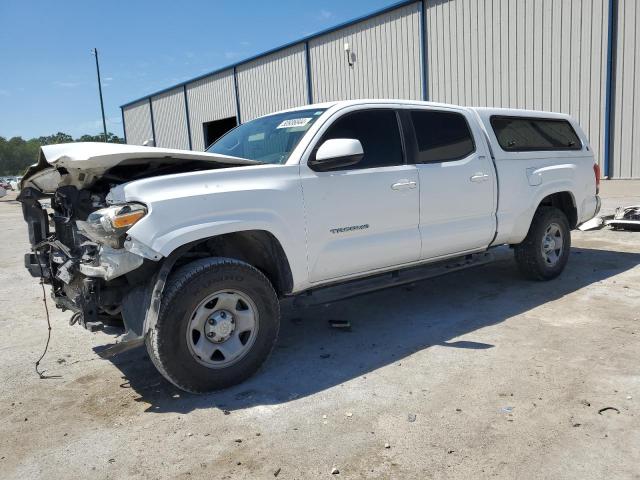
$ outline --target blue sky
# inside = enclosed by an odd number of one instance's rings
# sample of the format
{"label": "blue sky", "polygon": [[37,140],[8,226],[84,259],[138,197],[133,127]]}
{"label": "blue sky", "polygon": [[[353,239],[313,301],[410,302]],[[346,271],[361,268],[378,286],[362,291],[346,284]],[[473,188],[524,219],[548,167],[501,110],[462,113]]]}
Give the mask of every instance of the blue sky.
{"label": "blue sky", "polygon": [[102,131],[94,59],[90,52],[93,47],[98,47],[108,129],[122,136],[120,105],[149,93],[196,76],[394,3],[397,0],[347,0],[213,1],[197,0],[189,1],[83,0],[0,0],[0,136],[29,138],[61,131],[77,136],[86,133],[94,134]]}

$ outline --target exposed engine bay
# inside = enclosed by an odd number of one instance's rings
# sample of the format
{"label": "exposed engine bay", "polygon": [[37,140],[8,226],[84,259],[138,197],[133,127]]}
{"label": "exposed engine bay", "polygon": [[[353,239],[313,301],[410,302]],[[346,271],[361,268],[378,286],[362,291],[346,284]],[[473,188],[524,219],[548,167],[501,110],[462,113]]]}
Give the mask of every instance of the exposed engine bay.
{"label": "exposed engine bay", "polygon": [[[51,284],[54,301],[59,308],[79,313],[78,320],[89,328],[97,328],[100,315],[117,319],[120,315],[123,296],[130,287],[139,281],[133,273],[128,278],[124,275],[138,269],[146,261],[141,257],[129,252],[123,248],[124,237],[117,227],[107,232],[100,221],[107,215],[117,218],[122,211],[132,219],[131,207],[107,207],[104,193],[93,193],[88,189],[79,190],[73,186],[62,186],[51,196],[42,194],[32,187],[28,187],[21,192],[19,199],[22,203],[24,215],[29,227],[30,240],[34,251],[25,255],[25,265],[34,277],[42,277],[46,283]],[[157,268],[157,263],[146,259],[151,269]],[[98,243],[101,234],[104,238],[104,243]],[[50,203],[46,204],[45,199],[49,199]],[[108,226],[110,221],[103,221]]]}
{"label": "exposed engine bay", "polygon": [[52,296],[58,308],[75,312],[72,322],[76,321],[92,331],[106,325],[123,325],[135,336],[141,336],[145,310],[149,303],[153,279],[163,264],[161,256],[147,250],[127,236],[126,231],[147,214],[147,207],[141,203],[111,204],[108,199],[109,191],[119,184],[156,176],[222,168],[255,163],[247,160],[230,157],[217,158],[208,154],[184,152],[173,156],[173,151],[125,145],[83,144],[91,147],[92,156],[83,156],[82,144],[43,146],[38,163],[25,172],[19,197],[27,224],[32,251],[25,255],[25,265],[33,277],[40,277],[52,287]]}

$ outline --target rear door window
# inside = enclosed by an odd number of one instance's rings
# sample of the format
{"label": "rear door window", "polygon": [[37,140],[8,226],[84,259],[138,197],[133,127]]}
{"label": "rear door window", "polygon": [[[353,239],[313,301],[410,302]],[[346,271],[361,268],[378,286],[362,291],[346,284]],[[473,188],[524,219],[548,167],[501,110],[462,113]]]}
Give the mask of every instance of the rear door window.
{"label": "rear door window", "polygon": [[411,111],[411,117],[414,128],[418,150],[417,154],[416,163],[446,162],[464,158],[475,151],[474,140],[465,117],[459,113],[442,111],[420,110]]}
{"label": "rear door window", "polygon": [[568,121],[560,119],[531,118],[525,117],[491,116],[491,125],[502,149],[506,151],[532,151],[565,150],[582,150],[582,145],[580,140],[572,126]]}

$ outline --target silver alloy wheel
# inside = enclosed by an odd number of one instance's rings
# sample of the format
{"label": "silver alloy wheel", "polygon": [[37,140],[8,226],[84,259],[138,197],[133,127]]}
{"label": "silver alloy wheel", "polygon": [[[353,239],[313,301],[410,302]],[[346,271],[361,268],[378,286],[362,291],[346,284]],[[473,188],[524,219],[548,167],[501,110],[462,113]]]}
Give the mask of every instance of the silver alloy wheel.
{"label": "silver alloy wheel", "polygon": [[544,234],[541,247],[543,259],[548,266],[552,267],[557,264],[563,252],[564,245],[562,229],[557,223],[552,223],[547,226]]}
{"label": "silver alloy wheel", "polygon": [[209,368],[225,368],[239,361],[251,348],[256,338],[259,326],[257,306],[246,294],[236,290],[224,290],[208,295],[192,312],[186,333],[189,349],[194,359]]}

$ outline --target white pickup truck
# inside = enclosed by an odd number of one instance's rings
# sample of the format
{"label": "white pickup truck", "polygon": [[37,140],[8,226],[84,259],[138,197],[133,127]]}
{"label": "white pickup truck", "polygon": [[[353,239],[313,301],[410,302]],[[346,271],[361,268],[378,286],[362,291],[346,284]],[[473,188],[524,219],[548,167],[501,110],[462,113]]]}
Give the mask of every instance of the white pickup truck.
{"label": "white pickup truck", "polygon": [[585,134],[571,116],[553,113],[504,109],[470,108],[442,104],[392,100],[360,100],[311,105],[265,116],[236,127],[203,152],[96,143],[43,146],[38,163],[28,170],[22,182],[21,200],[33,250],[24,259],[30,272],[51,285],[56,306],[75,312],[73,319],[90,329],[120,321],[127,335],[106,354],[110,355],[144,342],[152,361],[165,378],[180,388],[192,392],[205,392],[234,385],[254,373],[269,355],[278,336],[281,298],[293,297],[300,302],[326,302],[487,262],[491,246],[513,245],[517,265],[528,278],[547,281],[561,274],[570,254],[570,231],[598,214],[599,170]]}

